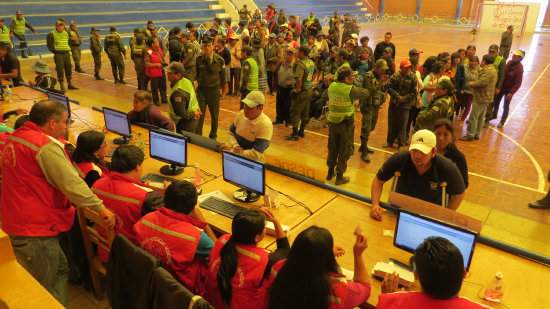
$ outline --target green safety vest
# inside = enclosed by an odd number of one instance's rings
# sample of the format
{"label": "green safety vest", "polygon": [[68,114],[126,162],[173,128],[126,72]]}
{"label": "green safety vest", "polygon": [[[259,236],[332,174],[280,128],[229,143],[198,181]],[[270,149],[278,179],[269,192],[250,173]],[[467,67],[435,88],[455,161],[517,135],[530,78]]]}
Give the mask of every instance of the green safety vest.
{"label": "green safety vest", "polygon": [[327,118],[328,121],[334,123],[338,123],[342,121],[346,116],[350,116],[354,115],[355,108],[353,103],[350,97],[350,91],[355,86],[340,82],[333,82],[328,89],[328,98],[329,110]]}
{"label": "green safety vest", "polygon": [[312,81],[314,70],[315,72],[315,65],[314,63],[311,59],[307,58],[307,57],[299,61],[305,66],[307,76],[302,81],[302,89],[307,88],[311,88]]}
{"label": "green safety vest", "polygon": [[308,16],[308,25],[314,24],[313,23],[315,19],[315,16]]}
{"label": "green safety vest", "polygon": [[498,75],[499,70],[499,66],[501,62],[503,59],[503,57],[499,55],[495,57],[494,65],[496,69]]}
{"label": "green safety vest", "polygon": [[[244,65],[248,63],[250,66],[250,72],[248,80],[247,89],[247,90],[251,91],[260,89],[259,88],[259,80],[258,76],[259,72],[258,66],[254,58],[250,57],[243,62],[243,69],[240,71],[244,72]],[[243,75],[241,72],[240,84],[242,85],[243,79]]]}
{"label": "green safety vest", "polygon": [[133,45],[133,46],[131,50],[133,57],[134,55],[133,60],[135,64],[144,64],[144,56],[143,58],[144,53],[147,48],[147,46],[145,45]]}
{"label": "green safety vest", "polygon": [[21,35],[25,34],[25,29],[26,21],[24,17],[20,20],[18,20],[15,16],[13,19],[15,23],[14,33],[17,34]]}
{"label": "green safety vest", "polygon": [[345,62],[337,68],[337,69],[334,75],[334,81],[337,81],[338,79],[338,72],[340,69],[341,68],[345,66],[350,67],[350,65],[347,61]]}
{"label": "green safety vest", "polygon": [[246,9],[243,9],[239,10],[239,16],[240,20],[247,20],[248,16],[248,10]]}
{"label": "green safety vest", "polygon": [[69,51],[71,50],[69,44],[69,35],[67,31],[63,31],[59,32],[56,30],[52,30],[51,33],[53,34],[54,40],[54,49],[57,51]]}
{"label": "green safety vest", "polygon": [[[183,77],[175,83],[172,87],[169,96],[170,98],[177,89],[180,89],[189,93],[190,97],[187,110],[190,111],[196,112],[199,106],[197,98],[195,93],[193,84],[186,78]],[[172,120],[176,125],[181,119],[181,117],[175,113],[175,111],[172,102],[168,105],[168,112]]]}
{"label": "green safety vest", "polygon": [[8,27],[4,25],[1,30],[3,31],[1,32],[0,33],[0,42],[8,43],[9,44],[11,43],[9,35],[9,31]]}

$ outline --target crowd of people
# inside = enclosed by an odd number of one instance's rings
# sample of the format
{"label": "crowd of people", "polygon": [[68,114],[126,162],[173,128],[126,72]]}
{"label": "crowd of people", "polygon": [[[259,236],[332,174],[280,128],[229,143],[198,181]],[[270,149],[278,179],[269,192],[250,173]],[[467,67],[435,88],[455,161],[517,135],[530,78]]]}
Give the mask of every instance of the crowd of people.
{"label": "crowd of people", "polygon": [[[468,133],[459,140],[470,141],[480,139],[483,126],[497,117],[501,99],[506,98],[499,126],[505,125],[510,101],[522,83],[524,50],[513,51],[510,62],[506,58],[511,46],[510,26],[499,47],[495,44],[479,59],[473,46],[428,57],[420,64],[421,51],[410,49],[408,58],[397,60],[391,32],[372,49],[366,36],[361,37],[355,20],[333,13],[327,35],[313,12],[301,22],[270,5],[264,12],[239,9],[239,28],[235,31],[230,20],[215,19],[206,33],[200,34],[191,22],[186,24],[187,32],[175,26],[165,41],[150,20],[144,29],[136,28],[129,45],[139,84],[130,118],[176,132],[187,131],[201,134],[207,107],[212,119],[209,137],[216,140],[220,100],[228,95],[240,96],[240,110],[229,129],[229,139],[222,148],[261,161],[273,135],[273,125],[288,125],[292,130],[284,139],[295,142],[305,137],[306,126],[312,118],[326,118],[329,130],[326,180],[336,177],[335,185],[347,184],[347,162],[354,151],[354,120],[356,109],[362,114],[359,152],[363,161],[370,162],[369,136],[375,128],[381,104],[388,104],[388,132],[384,147],[402,150],[389,157],[374,178],[371,189],[373,219],[382,220],[380,197],[384,183],[398,174],[395,191],[456,210],[468,186],[467,160],[454,143],[453,121],[467,121]],[[159,194],[140,180],[145,158],[142,148],[125,144],[116,149],[109,164],[104,160],[110,148],[102,132],[88,131],[80,134],[74,148],[67,141],[67,114],[64,105],[54,100],[37,101],[26,117],[16,123],[16,130],[0,125],[3,151],[1,208],[3,229],[8,233],[18,261],[63,305],[67,305],[67,284],[70,266],[59,241],[73,227],[74,205],[98,211],[105,224],[162,260],[167,270],[191,292],[201,295],[217,308],[353,308],[365,302],[371,294],[370,276],[362,257],[368,241],[360,232],[355,235],[353,281],[343,277],[335,258],[344,254],[327,229],[312,226],[299,233],[291,247],[277,217],[269,209],[247,210],[234,216],[231,234],[215,235],[197,205],[197,189],[187,181],[165,183],[165,194]],[[432,307],[437,308],[483,308],[458,296],[465,273],[461,252],[445,238],[429,237],[415,250],[414,266],[423,291],[416,293],[396,293],[398,277],[391,275],[384,279],[378,308]],[[77,88],[71,81],[70,54],[79,73],[80,50],[74,46],[83,39],[72,20],[68,29],[61,17],[48,36],[48,48],[53,52],[58,79],[52,78],[45,62],[37,61],[31,68],[38,76],[29,84],[51,90],[58,82],[61,91]],[[101,80],[101,51],[108,53],[115,82],[124,85],[126,49],[113,25],[102,46],[98,28],[91,28],[91,46],[96,80]],[[7,43],[0,41],[1,77],[16,80],[21,72],[8,64],[15,57]],[[278,248],[272,252],[257,246],[266,235],[266,220],[274,224]],[[263,111],[266,94],[276,97],[276,119],[272,121]],[[18,13],[14,28],[31,27]],[[166,102],[170,119],[161,115],[158,106]],[[159,251],[167,247],[171,253],[170,260]],[[106,263],[108,254],[100,248],[99,255]],[[531,207],[546,205],[545,198]],[[164,247],[160,248],[153,239],[161,239]]]}

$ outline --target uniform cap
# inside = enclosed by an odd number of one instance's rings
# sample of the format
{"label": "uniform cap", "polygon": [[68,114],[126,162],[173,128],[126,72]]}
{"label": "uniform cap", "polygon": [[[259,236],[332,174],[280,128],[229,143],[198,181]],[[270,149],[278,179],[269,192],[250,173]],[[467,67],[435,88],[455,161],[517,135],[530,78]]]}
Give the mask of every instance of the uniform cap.
{"label": "uniform cap", "polygon": [[63,25],[63,22],[59,20],[57,20],[55,26]]}
{"label": "uniform cap", "polygon": [[22,11],[21,10],[17,10],[16,13],[16,15],[21,14],[22,14]]}
{"label": "uniform cap", "polygon": [[229,39],[234,40],[239,40],[239,36],[235,33],[233,33],[230,37]]}
{"label": "uniform cap", "polygon": [[441,80],[437,83],[434,86],[438,88],[445,89],[449,91],[455,90],[454,89],[454,87],[452,83],[449,79],[445,79]]}
{"label": "uniform cap", "polygon": [[278,36],[274,33],[270,33],[272,34],[269,34],[269,38],[275,38]]}
{"label": "uniform cap", "polygon": [[525,52],[521,50],[517,50],[513,52],[513,55],[519,56],[523,59],[525,56]]}
{"label": "uniform cap", "polygon": [[73,20],[70,21],[70,26],[76,26],[76,22]]}
{"label": "uniform cap", "polygon": [[357,71],[353,71],[350,67],[346,66],[344,66],[337,71],[339,81],[340,80],[344,80],[344,78],[350,76],[357,75],[358,73]]}
{"label": "uniform cap", "polygon": [[206,35],[205,34],[202,38],[202,45],[211,45],[213,44],[213,40],[210,36]]}
{"label": "uniform cap", "polygon": [[490,44],[489,51],[490,52],[498,52],[499,50],[499,46],[496,44],[492,44],[491,46]]}
{"label": "uniform cap", "polygon": [[393,53],[393,49],[390,47],[386,47],[384,50],[384,52],[387,52],[391,54]]}
{"label": "uniform cap", "polygon": [[510,25],[506,28],[508,29],[512,29],[513,31],[514,27],[513,25]]}
{"label": "uniform cap", "polygon": [[319,31],[316,36],[317,37],[321,36],[325,36],[325,34],[321,31]]}
{"label": "uniform cap", "polygon": [[147,25],[152,24],[153,24],[153,21],[149,20],[147,21]]}
{"label": "uniform cap", "polygon": [[287,27],[288,28],[289,27],[288,23],[283,23],[285,24],[281,24],[280,27]]}
{"label": "uniform cap", "polygon": [[306,55],[309,54],[310,50],[310,48],[308,46],[304,45],[303,45],[299,47],[298,51],[301,52]]}
{"label": "uniform cap", "polygon": [[91,32],[98,31],[100,30],[96,27],[92,27],[91,30]]}
{"label": "uniform cap", "polygon": [[407,59],[405,59],[400,62],[400,67],[405,67],[403,68],[410,67],[412,65],[411,62]]}
{"label": "uniform cap", "polygon": [[336,55],[339,51],[339,47],[337,46],[333,46],[330,50],[330,51],[335,53]]}
{"label": "uniform cap", "polygon": [[416,132],[412,137],[410,145],[409,150],[415,149],[420,151],[425,154],[429,154],[436,146],[436,137],[433,132],[429,130],[424,129]]}
{"label": "uniform cap", "polygon": [[116,26],[110,26],[110,30],[111,32],[116,31]]}
{"label": "uniform cap", "polygon": [[168,72],[176,74],[184,74],[185,70],[183,64],[179,62],[172,62],[171,64],[164,69],[167,73]]}
{"label": "uniform cap", "polygon": [[379,68],[384,70],[388,70],[389,68],[387,64],[387,61],[384,59],[378,59],[375,64],[375,66]]}
{"label": "uniform cap", "polygon": [[242,103],[246,104],[249,108],[254,108],[261,105],[263,106],[265,102],[265,98],[261,91],[254,90],[249,93],[242,101]]}
{"label": "uniform cap", "polygon": [[135,27],[134,29],[134,33],[139,33],[137,32],[142,33],[143,32],[142,28],[139,27]]}
{"label": "uniform cap", "polygon": [[181,38],[184,38],[189,39],[189,33],[187,32],[182,32],[181,34]]}
{"label": "uniform cap", "polygon": [[349,52],[344,48],[340,48],[338,51],[338,55],[345,58],[349,57]]}
{"label": "uniform cap", "polygon": [[350,36],[355,39],[359,38],[357,37],[359,36],[355,33],[352,33]]}

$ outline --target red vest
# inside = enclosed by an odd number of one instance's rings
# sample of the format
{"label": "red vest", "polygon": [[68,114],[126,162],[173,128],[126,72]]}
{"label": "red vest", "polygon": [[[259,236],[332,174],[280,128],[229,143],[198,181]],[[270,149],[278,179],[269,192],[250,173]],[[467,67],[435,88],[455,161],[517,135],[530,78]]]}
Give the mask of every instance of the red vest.
{"label": "red vest", "polygon": [[103,178],[107,176],[109,172],[108,169],[102,166],[99,166],[92,162],[88,162],[74,163],[73,161],[73,165],[78,173],[83,180],[89,172],[93,170],[95,170],[99,172],[101,178]]}
{"label": "red vest", "polygon": [[[53,143],[63,149],[63,145],[47,134],[35,123],[28,121],[22,127],[12,133],[5,145],[2,161],[2,172],[3,176],[0,212],[2,213],[2,227],[7,234],[26,236],[55,236],[70,229],[73,223],[75,210],[63,193],[48,183],[36,158],[37,154],[46,144]],[[67,168],[72,168],[69,161],[67,159]]]}
{"label": "red vest", "polygon": [[12,134],[9,132],[2,132],[4,133],[0,133],[0,161],[2,156],[2,155],[6,142],[7,144],[8,137]]}
{"label": "red vest", "polygon": [[[254,245],[245,245],[237,244],[238,261],[238,265],[236,273],[232,280],[232,296],[230,308],[235,309],[253,309],[267,308],[266,297],[268,285],[264,283],[260,286],[264,272],[268,262],[269,251],[258,247]],[[221,261],[220,254],[221,249],[232,235],[226,234],[218,239],[213,248],[210,255],[210,265],[207,274],[206,289],[204,297],[211,305],[218,309],[228,308],[223,303],[218,289],[217,272]]]}
{"label": "red vest", "polygon": [[138,244],[144,249],[163,262],[164,267],[168,270],[185,286],[195,294],[202,293],[206,276],[207,266],[206,259],[195,254],[200,238],[203,229],[207,224],[188,216],[163,207],[156,211],[146,215],[134,225],[134,230]]}
{"label": "red vest", "polygon": [[[347,281],[344,275],[330,273],[329,275],[332,287],[331,292],[329,296],[329,309],[342,309],[347,295]],[[268,285],[270,286],[275,279],[278,273],[283,266],[286,260],[281,260],[274,264],[271,269],[271,273],[269,278]]]}
{"label": "red vest", "polygon": [[405,308],[427,308],[450,309],[475,309],[490,308],[472,301],[466,298],[459,297],[455,297],[445,300],[435,299],[422,292],[397,292],[399,293],[383,294],[385,293],[379,295],[379,301],[377,308],[381,309],[390,308],[394,309]]}
{"label": "red vest", "polygon": [[[151,61],[151,63],[161,63],[161,57],[159,57],[159,53],[163,58],[164,56],[162,51],[160,48],[156,53],[152,48],[148,48],[146,52],[150,57]],[[154,67],[145,67],[147,77],[162,77],[162,68]]]}
{"label": "red vest", "polygon": [[[115,229],[116,234],[121,233],[134,243],[136,242],[133,226],[141,217],[143,202],[147,194],[153,190],[144,184],[140,182],[113,171],[107,177],[97,180],[92,187],[92,191],[103,201],[104,205],[114,213],[116,218]],[[100,247],[98,247],[98,254],[105,263],[108,259],[108,253]],[[103,229],[97,228],[100,234],[105,235]]]}

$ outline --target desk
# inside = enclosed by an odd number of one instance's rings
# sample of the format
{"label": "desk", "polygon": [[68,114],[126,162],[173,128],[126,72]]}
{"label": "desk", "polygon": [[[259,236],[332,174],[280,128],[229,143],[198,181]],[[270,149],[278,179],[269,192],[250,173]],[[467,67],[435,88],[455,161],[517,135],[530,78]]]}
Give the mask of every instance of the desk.
{"label": "desk", "polygon": [[9,86],[13,85],[13,82],[3,78],[1,78],[0,81],[2,86]]}
{"label": "desk", "polygon": [[[545,266],[478,243],[475,249],[469,275],[464,281],[460,294],[480,303],[498,308],[504,308],[487,301],[481,300],[477,296],[481,286],[473,283],[478,283],[486,286],[498,271],[502,271],[504,275],[504,294],[503,303],[510,308],[550,308],[550,295],[547,290],[550,285],[550,268]],[[371,271],[377,261],[385,261],[390,257],[402,261],[408,262],[411,254],[393,246],[393,238],[381,235],[383,230],[395,230],[396,215],[384,211],[384,217],[381,222],[371,219],[369,215],[370,208],[367,204],[341,196],[331,201],[319,211],[291,231],[291,242],[302,231],[312,225],[324,227],[330,230],[333,236],[335,244],[344,248],[347,253],[336,260],[342,267],[353,270],[353,257],[352,250],[355,239],[353,232],[359,224],[367,238],[369,246],[363,256],[368,270]],[[372,291],[368,303],[374,307],[378,302],[378,297],[381,292],[381,283],[371,277]],[[420,291],[419,281],[415,281],[410,290]]]}

